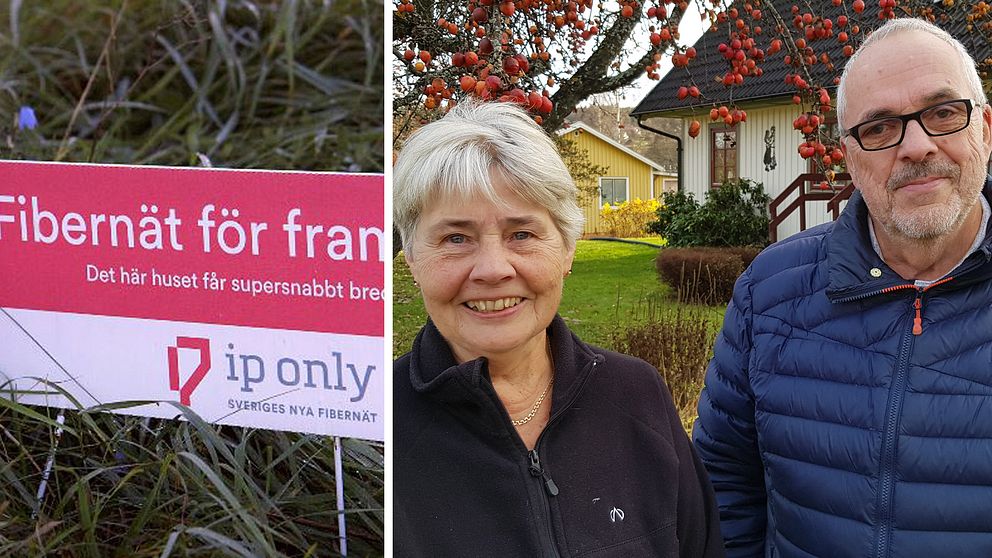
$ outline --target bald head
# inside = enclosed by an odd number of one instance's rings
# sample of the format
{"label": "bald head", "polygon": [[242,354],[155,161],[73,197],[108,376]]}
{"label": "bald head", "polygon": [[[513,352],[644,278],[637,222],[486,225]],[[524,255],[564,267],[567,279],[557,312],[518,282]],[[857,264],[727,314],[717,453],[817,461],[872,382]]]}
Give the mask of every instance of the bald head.
{"label": "bald head", "polygon": [[[891,39],[904,34],[910,34],[909,41],[917,46],[936,47],[939,51],[941,46],[946,45],[948,58],[944,58],[945,62],[942,66],[951,66],[962,74],[967,88],[968,95],[979,104],[985,104],[987,101],[974,60],[960,42],[955,39],[945,31],[926,21],[914,18],[901,18],[890,20],[872,32],[860,47],[848,61],[842,74],[837,93],[837,115],[839,124],[845,131],[850,126],[861,121],[857,116],[849,114],[848,92],[852,92],[856,95],[861,95],[866,85],[871,87],[858,78],[866,77],[861,69],[870,68],[879,69],[881,65],[898,65],[901,59],[913,53],[915,49],[906,51],[896,48]],[[852,73],[856,77],[853,83],[851,79]],[[947,60],[955,61],[946,65]]]}

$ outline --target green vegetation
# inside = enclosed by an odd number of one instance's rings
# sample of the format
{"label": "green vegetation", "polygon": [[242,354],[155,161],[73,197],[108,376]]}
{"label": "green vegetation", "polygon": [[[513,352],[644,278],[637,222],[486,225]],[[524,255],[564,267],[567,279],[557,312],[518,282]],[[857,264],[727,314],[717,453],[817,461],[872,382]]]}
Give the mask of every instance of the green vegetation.
{"label": "green vegetation", "polygon": [[[300,1],[178,2],[170,0],[91,2],[59,0],[48,2],[0,2],[0,18],[8,32],[0,33],[0,138],[0,158],[136,164],[199,165],[208,160],[216,167],[378,172],[383,169],[383,5],[379,0]],[[16,118],[21,107],[33,107],[38,127],[21,129]]]}
{"label": "green vegetation", "polygon": [[[635,317],[635,307],[642,301],[663,295],[668,291],[658,280],[653,268],[657,249],[643,245],[598,241],[578,241],[571,275],[566,279],[562,303],[559,312],[574,331],[585,341],[599,346],[608,346],[611,333],[616,326]],[[395,358],[409,351],[416,334],[426,321],[426,317],[419,291],[413,284],[409,270],[401,254],[394,261],[393,284],[393,349]],[[660,238],[643,240],[658,243]]]}
{"label": "green vegetation", "polygon": [[[379,0],[182,2],[168,0],[91,2],[87,1],[0,2],[0,159],[308,170],[380,172],[383,168],[383,4]],[[323,437],[208,425],[188,413],[185,421],[126,417],[96,412],[68,411],[43,502],[34,498],[55,439],[54,410],[24,407],[0,398],[0,556],[131,557],[204,556],[333,556],[339,554],[332,439]],[[349,556],[383,555],[383,444],[346,439],[344,473]]]}
{"label": "green vegetation", "polygon": [[700,205],[691,193],[679,192],[668,192],[664,194],[664,203],[657,211],[657,220],[647,226],[647,230],[666,237],[671,247],[725,247],[752,246],[765,247],[768,243],[768,205],[771,199],[764,191],[761,183],[742,178],[735,181],[724,182],[721,186],[707,192],[705,201]]}
{"label": "green vegetation", "polygon": [[[184,415],[188,422],[109,415],[105,413],[66,412],[65,430],[58,440],[51,425],[57,411],[23,407],[0,398],[0,556],[128,557],[133,556],[334,556],[338,541],[332,440],[323,437],[208,425],[186,409],[177,409],[176,416]],[[383,466],[381,449],[361,440],[344,439],[343,443],[349,554],[359,556],[382,555]],[[35,497],[53,442],[58,446],[45,500],[39,507]]]}
{"label": "green vegetation", "polygon": [[393,313],[392,317],[393,333],[393,357],[397,358],[410,350],[417,332],[425,323],[427,318],[422,299],[418,288],[414,285],[413,278],[401,252],[393,260]]}
{"label": "green vegetation", "polygon": [[[657,367],[669,386],[685,427],[689,429],[695,417],[695,408],[706,365],[711,355],[714,338],[722,321],[725,306],[698,306],[683,304],[674,299],[672,289],[659,281],[654,264],[658,250],[649,246],[617,242],[578,241],[572,275],[567,278],[559,312],[573,331],[586,342],[640,357]],[[416,333],[427,320],[421,299],[404,259],[400,256],[394,260],[393,349],[395,358],[409,351]],[[655,237],[640,240],[660,245],[662,239]]]}
{"label": "green vegetation", "polygon": [[[659,282],[652,263],[658,250],[648,246],[615,242],[595,241],[580,241],[577,246],[572,275],[567,279],[559,312],[576,334],[585,341],[595,345],[607,347],[611,346],[611,337],[614,331],[629,323],[644,320],[646,305],[658,301],[664,301],[669,292],[668,287]],[[660,238],[644,239],[649,242],[660,243]]]}

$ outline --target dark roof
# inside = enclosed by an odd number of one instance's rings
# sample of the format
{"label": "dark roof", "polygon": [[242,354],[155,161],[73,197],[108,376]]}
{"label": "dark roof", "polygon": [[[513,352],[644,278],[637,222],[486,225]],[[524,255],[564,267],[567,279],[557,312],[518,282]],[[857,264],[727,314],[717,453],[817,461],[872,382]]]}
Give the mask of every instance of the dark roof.
{"label": "dark roof", "polygon": [[[717,31],[707,30],[695,44],[697,56],[686,68],[673,68],[631,112],[633,118],[642,118],[655,116],[682,117],[694,114],[707,119],[711,105],[751,102],[766,100],[770,103],[781,103],[795,94],[795,87],[785,83],[785,76],[795,69],[784,65],[783,58],[788,53],[785,47],[777,53],[766,57],[761,66],[763,73],[761,77],[746,76],[742,85],[728,88],[722,84],[722,77],[731,67],[718,50],[719,43],[728,42],[726,24],[718,25]],[[830,2],[819,2],[823,7],[820,15],[833,19],[835,36],[809,42],[818,57],[826,51],[836,68],[831,72],[820,62],[811,68],[812,82],[834,90],[833,77],[839,76],[847,60],[843,53],[844,45],[838,42],[836,35],[842,30],[836,24],[837,16],[846,13],[856,15],[842,6],[836,7]],[[982,33],[970,33],[965,30],[966,22],[959,16],[943,22],[938,16],[936,23],[960,40],[980,63],[992,54],[992,48]],[[852,37],[848,42],[856,47],[864,38],[866,28],[878,26],[878,1],[867,1],[864,13],[850,19],[848,27],[860,20],[862,32]],[[773,18],[766,15],[760,21],[763,33],[755,38],[758,47],[766,51],[773,38],[775,23]],[[786,25],[792,26],[793,16],[790,9],[797,0],[773,0]],[[702,91],[699,100],[688,97],[682,101],[677,98],[677,90],[682,86],[696,85]],[[803,2],[800,9],[807,10]]]}

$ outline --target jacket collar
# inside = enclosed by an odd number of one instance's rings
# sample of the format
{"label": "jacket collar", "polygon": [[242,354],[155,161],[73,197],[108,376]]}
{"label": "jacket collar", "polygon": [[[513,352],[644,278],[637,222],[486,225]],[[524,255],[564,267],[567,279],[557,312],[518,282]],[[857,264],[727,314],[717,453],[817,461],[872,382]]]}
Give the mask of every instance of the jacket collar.
{"label": "jacket collar", "polygon": [[[410,380],[414,390],[442,402],[454,403],[479,400],[480,395],[494,396],[488,370],[488,362],[484,357],[458,364],[445,339],[430,319],[414,341],[410,363]],[[573,335],[560,316],[555,316],[547,330],[551,338],[551,345],[555,368],[555,386],[552,392],[552,414],[569,401],[580,391],[592,362],[604,360],[602,356],[595,353],[588,346]]]}
{"label": "jacket collar", "polygon": [[[841,215],[829,233],[827,245],[828,279],[827,295],[834,303],[869,296],[880,293],[891,287],[907,285],[906,281],[885,264],[872,247],[868,225],[869,213],[860,191],[855,190]],[[976,267],[982,267],[989,271],[989,259],[992,252],[992,220],[990,220],[985,239],[979,249],[965,260],[957,269],[966,273],[974,271]],[[986,180],[982,195],[992,203],[992,176]],[[873,268],[882,272],[879,277],[872,277]]]}

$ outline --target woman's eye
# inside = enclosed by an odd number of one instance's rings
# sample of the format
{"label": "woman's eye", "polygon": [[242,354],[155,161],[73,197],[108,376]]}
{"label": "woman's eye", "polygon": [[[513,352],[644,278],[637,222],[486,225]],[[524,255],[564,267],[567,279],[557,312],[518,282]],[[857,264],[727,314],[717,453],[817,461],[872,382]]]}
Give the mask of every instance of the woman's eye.
{"label": "woman's eye", "polygon": [[463,244],[466,240],[466,236],[459,234],[452,234],[445,238],[446,242],[453,244]]}
{"label": "woman's eye", "polygon": [[526,240],[531,239],[533,235],[529,232],[525,231],[518,231],[513,233],[513,240]]}

